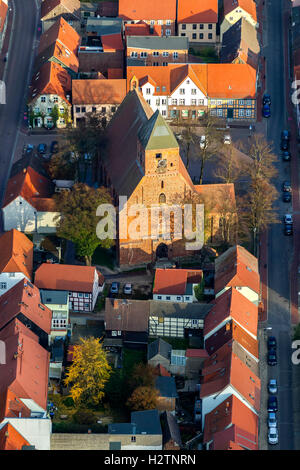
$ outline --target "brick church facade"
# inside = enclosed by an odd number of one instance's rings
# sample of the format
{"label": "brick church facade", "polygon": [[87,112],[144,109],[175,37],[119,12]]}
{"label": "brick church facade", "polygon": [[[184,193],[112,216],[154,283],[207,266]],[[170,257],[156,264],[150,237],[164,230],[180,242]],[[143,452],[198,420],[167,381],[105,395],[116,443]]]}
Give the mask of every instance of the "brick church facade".
{"label": "brick church facade", "polygon": [[[172,131],[158,111],[154,113],[138,91],[132,90],[126,97],[118,109],[107,128],[108,143],[103,160],[104,164],[101,169],[101,179],[110,189],[117,206],[120,196],[127,196],[127,206],[120,212],[117,249],[120,266],[125,267],[143,265],[154,262],[161,258],[166,258],[174,260],[195,255],[195,252],[186,249],[186,240],[174,232],[174,215],[170,223],[171,239],[164,239],[162,226],[158,231],[158,235],[156,239],[150,236],[150,223],[159,226],[159,215],[150,217],[150,206],[165,207],[174,204],[182,204],[193,200],[194,196],[199,194],[190,177],[180,156],[178,143]],[[141,239],[134,240],[124,228],[124,219],[128,227],[139,214],[131,213],[137,203],[147,207],[149,223],[145,223]],[[204,203],[200,207],[201,218],[198,228],[204,233]],[[228,194],[232,198],[232,185],[220,185]],[[201,187],[203,192],[203,187],[220,186],[218,185],[206,185]],[[145,217],[141,216],[141,220],[145,221]]]}

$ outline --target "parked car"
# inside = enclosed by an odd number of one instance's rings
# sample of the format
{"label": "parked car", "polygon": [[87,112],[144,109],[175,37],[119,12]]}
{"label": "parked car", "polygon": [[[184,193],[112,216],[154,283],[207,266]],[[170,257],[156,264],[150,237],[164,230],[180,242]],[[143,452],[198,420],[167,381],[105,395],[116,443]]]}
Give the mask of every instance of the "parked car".
{"label": "parked car", "polygon": [[290,151],[287,150],[282,153],[282,157],[283,161],[289,161],[291,160],[291,156]]}
{"label": "parked car", "polygon": [[267,355],[268,365],[271,366],[277,365],[277,354],[275,349],[270,349]]}
{"label": "parked car", "polygon": [[271,427],[273,428],[269,428],[268,433],[268,443],[272,445],[278,444],[278,431],[276,427]]}
{"label": "parked car", "polygon": [[282,190],[285,192],[291,192],[292,190],[291,185],[289,181],[284,181],[282,185]]}
{"label": "parked car", "polygon": [[201,149],[205,149],[206,145],[206,137],[205,135],[201,135],[200,140],[200,147]]}
{"label": "parked car", "polygon": [[228,133],[227,135],[224,135],[224,144],[231,144],[231,137]]}
{"label": "parked car", "polygon": [[288,236],[291,236],[293,233],[293,226],[290,224],[285,224],[284,230],[284,234]]}
{"label": "parked car", "polygon": [[285,214],[284,217],[284,223],[287,224],[293,224],[293,216],[290,214]]}
{"label": "parked car", "polygon": [[268,426],[269,428],[276,427],[277,427],[277,421],[276,414],[273,412],[269,412],[268,415]]}
{"label": "parked car", "polygon": [[50,153],[54,154],[58,153],[59,149],[58,142],[56,141],[52,141],[50,148]]}
{"label": "parked car", "polygon": [[281,140],[284,140],[289,141],[290,139],[290,132],[287,130],[283,130],[281,133]]}
{"label": "parked car", "polygon": [[276,337],[272,336],[269,336],[268,339],[267,343],[268,349],[275,349],[277,348],[277,344]]}
{"label": "parked car", "polygon": [[37,149],[38,153],[43,154],[45,154],[47,150],[47,145],[44,143],[42,143],[38,145]]}
{"label": "parked car", "polygon": [[120,286],[119,282],[112,282],[111,288],[110,289],[110,293],[113,294],[118,294],[119,290],[119,286]]}
{"label": "parked car", "polygon": [[278,411],[278,404],[277,397],[275,396],[269,396],[268,401],[268,412],[274,412],[274,413]]}
{"label": "parked car", "polygon": [[265,104],[262,109],[262,113],[263,117],[268,118],[271,116],[271,112],[270,107],[268,104]]}
{"label": "parked car", "polygon": [[271,105],[271,98],[269,94],[264,94],[263,99],[263,105],[267,105],[265,104]]}
{"label": "parked car", "polygon": [[281,150],[286,151],[290,148],[289,147],[290,134],[288,130],[285,130],[281,132],[281,142],[280,147],[281,145]]}
{"label": "parked car", "polygon": [[34,145],[30,144],[25,144],[23,149],[23,153],[24,153],[28,154],[32,152],[34,148]]}
{"label": "parked car", "polygon": [[286,192],[285,191],[282,195],[282,201],[287,203],[291,202],[292,197],[291,194],[292,193]]}
{"label": "parked car", "polygon": [[128,283],[127,282],[124,286],[123,290],[124,294],[132,294],[132,284]]}
{"label": "parked car", "polygon": [[275,379],[270,379],[268,385],[268,390],[270,394],[276,394],[278,389],[277,388],[277,380]]}

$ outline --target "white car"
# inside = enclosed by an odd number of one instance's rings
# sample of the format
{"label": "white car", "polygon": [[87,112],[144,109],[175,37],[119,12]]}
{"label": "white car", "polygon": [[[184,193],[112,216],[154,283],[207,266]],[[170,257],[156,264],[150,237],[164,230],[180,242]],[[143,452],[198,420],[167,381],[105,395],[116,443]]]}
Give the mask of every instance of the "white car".
{"label": "white car", "polygon": [[269,412],[268,415],[268,426],[269,428],[273,428],[273,427],[277,428],[277,422],[276,413],[272,412]]}
{"label": "white car", "polygon": [[293,224],[293,216],[290,214],[285,214],[284,219],[284,223],[287,224]]}
{"label": "white car", "polygon": [[123,292],[125,293],[123,294],[132,294],[132,285],[130,283],[126,283],[124,286]]}
{"label": "white car", "polygon": [[224,144],[231,144],[231,137],[228,133],[228,135],[224,135]]}
{"label": "white car", "polygon": [[275,379],[270,379],[269,382],[268,386],[268,390],[270,394],[276,394],[278,389],[277,388],[277,380]]}
{"label": "white car", "polygon": [[273,428],[269,428],[268,433],[268,442],[273,445],[278,444],[278,431],[276,427],[271,427]]}
{"label": "white car", "polygon": [[200,147],[201,149],[205,149],[206,145],[206,136],[204,135],[203,134],[200,138]]}

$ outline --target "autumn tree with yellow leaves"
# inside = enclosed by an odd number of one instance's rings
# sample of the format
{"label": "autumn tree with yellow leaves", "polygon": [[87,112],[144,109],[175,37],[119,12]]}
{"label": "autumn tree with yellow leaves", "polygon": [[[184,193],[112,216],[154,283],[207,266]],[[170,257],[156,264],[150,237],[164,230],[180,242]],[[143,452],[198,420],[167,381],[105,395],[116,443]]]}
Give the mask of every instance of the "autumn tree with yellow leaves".
{"label": "autumn tree with yellow leaves", "polygon": [[71,386],[70,390],[70,394],[76,406],[83,404],[95,406],[100,403],[104,395],[104,387],[110,376],[111,370],[107,360],[106,353],[103,349],[98,339],[91,337],[86,339],[80,338],[80,344],[74,347],[73,362],[68,371],[64,382],[66,386]]}

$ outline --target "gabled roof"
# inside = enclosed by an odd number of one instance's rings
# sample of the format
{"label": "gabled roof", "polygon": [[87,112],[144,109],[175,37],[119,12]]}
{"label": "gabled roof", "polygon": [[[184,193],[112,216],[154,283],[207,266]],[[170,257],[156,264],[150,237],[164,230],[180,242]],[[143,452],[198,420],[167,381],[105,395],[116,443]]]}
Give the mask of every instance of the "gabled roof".
{"label": "gabled roof", "polygon": [[24,155],[18,160],[14,163],[11,170],[10,177],[11,178],[21,172],[24,172],[29,166],[35,171],[46,178],[50,178],[46,170],[45,164],[45,160],[42,156],[38,155],[33,151]]}
{"label": "gabled roof", "polygon": [[72,80],[72,101],[73,105],[80,104],[119,104],[122,102],[126,95],[126,79],[98,80],[94,80],[90,79],[86,80]]}
{"label": "gabled roof", "polygon": [[214,395],[220,392],[229,386],[236,391],[258,412],[260,409],[260,391],[261,385],[260,380],[244,363],[240,358],[233,353],[231,348],[219,350],[219,355],[217,361],[214,355],[205,361],[202,371],[203,381],[201,386],[200,395],[202,399],[211,395]]}
{"label": "gabled roof", "polygon": [[173,377],[158,376],[155,381],[155,387],[158,391],[159,392],[159,396],[165,398],[178,398],[177,390],[176,387],[175,378]]}
{"label": "gabled roof", "polygon": [[204,334],[205,336],[219,325],[227,320],[233,319],[237,323],[245,330],[257,337],[258,310],[258,306],[249,300],[237,290],[235,288],[231,287],[211,302],[212,306],[211,310],[205,319],[204,326]]}
{"label": "gabled roof", "polygon": [[50,334],[51,327],[52,311],[42,304],[39,289],[25,279],[23,279],[0,297],[0,330],[20,314],[24,315],[27,318],[48,334]]}
{"label": "gabled roof", "polygon": [[142,145],[145,150],[165,149],[180,148],[173,132],[167,123],[163,118],[158,110],[151,116],[151,117],[143,126],[138,133],[138,137]]}
{"label": "gabled roof", "polygon": [[126,20],[128,19],[133,20],[176,20],[176,0],[164,0],[163,2],[160,0],[153,0],[150,2],[146,1],[134,0],[119,0],[119,16]]}
{"label": "gabled roof", "polygon": [[0,332],[0,340],[5,341],[6,349],[6,364],[0,366],[0,375],[1,379],[0,388],[0,393],[8,388],[20,399],[30,399],[46,411],[47,405],[48,383],[49,363],[49,354],[38,342],[38,337],[34,334],[18,320],[16,319]]}
{"label": "gabled roof", "polygon": [[260,278],[258,270],[258,260],[249,252],[244,248],[238,245],[230,248],[215,260],[215,293],[218,293],[226,287],[247,287],[258,294],[260,293]]}
{"label": "gabled roof", "polygon": [[156,364],[158,365],[154,368],[154,373],[160,376],[171,377],[171,375],[167,370],[165,367],[160,364]]}
{"label": "gabled roof", "polygon": [[25,234],[14,229],[13,229],[3,234],[0,238],[0,272],[13,273],[22,272],[31,280],[32,276],[33,260],[33,244]]}
{"label": "gabled roof", "polygon": [[[133,24],[125,24],[124,27],[125,37],[132,36],[149,36],[150,34],[150,25],[141,21],[140,22]],[[161,36],[161,26],[159,25],[154,25],[153,28],[153,32],[152,36]]]}
{"label": "gabled roof", "polygon": [[37,73],[33,77],[30,87],[30,95],[29,102],[35,101],[40,95],[45,94],[51,94],[59,96],[63,100],[64,100],[67,106],[71,105],[67,96],[71,90],[71,78],[67,71],[57,63],[51,61],[43,64]]}
{"label": "gabled roof", "polygon": [[233,424],[232,426],[215,434],[213,442],[210,450],[258,450],[258,444],[256,435],[251,434],[245,430]]}
{"label": "gabled roof", "polygon": [[122,31],[122,18],[115,18],[97,17],[93,17],[91,16],[87,18],[86,27],[86,33],[96,33],[97,35],[102,37],[108,35],[120,35]]}
{"label": "gabled roof", "polygon": [[107,297],[105,305],[105,329],[109,331],[114,330],[133,332],[148,332],[149,306],[149,302],[138,300],[116,299],[112,299]]}
{"label": "gabled roof", "polygon": [[203,272],[200,270],[178,269],[159,269],[161,268],[157,269],[156,268],[154,281],[153,294],[180,295],[184,295],[186,292],[187,283],[197,284],[200,283],[203,277]]}
{"label": "gabled roof", "polygon": [[148,361],[150,360],[158,354],[169,360],[171,355],[172,347],[169,343],[168,343],[159,337],[158,339],[148,344],[148,348],[147,357]]}
{"label": "gabled roof", "polygon": [[0,422],[5,418],[16,418],[20,417],[25,418],[29,418],[31,415],[31,411],[18,397],[12,390],[8,387],[1,392],[0,397]]}
{"label": "gabled roof", "polygon": [[236,426],[242,431],[239,436],[242,440],[237,439],[237,444],[244,443],[243,436],[251,436],[251,441],[254,441],[257,449],[258,420],[258,416],[252,411],[234,395],[231,395],[209,413],[205,417],[204,433],[203,442],[206,443],[210,442],[216,434],[223,431],[230,426]]}
{"label": "gabled roof", "polygon": [[178,23],[218,23],[218,0],[178,0],[178,8],[177,19]]}
{"label": "gabled roof", "polygon": [[208,64],[207,67],[208,75],[207,79],[208,89],[208,95],[210,98],[247,99],[254,99],[256,96],[256,70],[251,66],[247,64]]}
{"label": "gabled roof", "polygon": [[260,47],[256,28],[244,18],[242,18],[234,24],[223,34],[222,41],[222,45],[220,57],[220,61],[223,63],[231,63],[237,59],[256,68],[258,65],[258,58],[260,51]]}
{"label": "gabled roof", "polygon": [[4,451],[15,450],[22,450],[22,446],[30,446],[29,442],[17,431],[10,422],[8,422],[2,426],[2,428],[0,424],[0,450],[6,450]]}
{"label": "gabled roof", "polygon": [[40,198],[44,198],[49,199],[53,192],[53,186],[50,180],[39,174],[33,169],[33,168],[29,167],[21,172],[10,178],[7,184],[7,186],[3,206],[3,208],[20,196],[24,199],[34,207],[35,207],[35,202]]}
{"label": "gabled roof", "polygon": [[52,45],[57,42],[57,44],[61,46],[61,50],[64,55],[69,56],[72,54],[76,56],[78,49],[81,40],[79,35],[76,31],[64,18],[60,18],[45,32],[42,35],[40,41],[37,55],[39,56],[42,52],[46,50]]}
{"label": "gabled roof", "polygon": [[187,37],[167,36],[168,37],[153,36],[148,35],[144,36],[127,36],[127,48],[131,48],[151,50],[174,50],[179,51],[183,50],[187,51],[189,46]]}
{"label": "gabled roof", "polygon": [[122,51],[124,50],[124,46],[121,34],[114,34],[110,35],[106,35],[101,37],[102,46],[104,52],[109,52]]}
{"label": "gabled roof", "polygon": [[162,414],[163,430],[163,445],[167,443],[171,440],[172,440],[180,447],[182,446],[182,442],[180,432],[179,426],[177,422],[177,420],[173,414],[168,411],[167,411]]}
{"label": "gabled roof", "polygon": [[254,20],[257,21],[257,9],[256,4],[254,0],[223,0],[224,16],[226,16],[226,15],[234,10],[241,8],[242,9],[246,12],[251,15]]}
{"label": "gabled roof", "polygon": [[37,270],[35,274],[35,285],[41,289],[50,290],[59,290],[77,292],[93,292],[95,273],[99,273],[96,268],[92,266],[72,265],[68,265],[47,263],[43,263]]}
{"label": "gabled roof", "polygon": [[43,0],[41,7],[41,18],[43,21],[43,18],[51,12],[52,12],[53,16],[55,15],[55,10],[59,5],[59,7],[63,7],[66,13],[69,14],[74,15],[77,19],[81,20],[80,9],[80,0]]}

